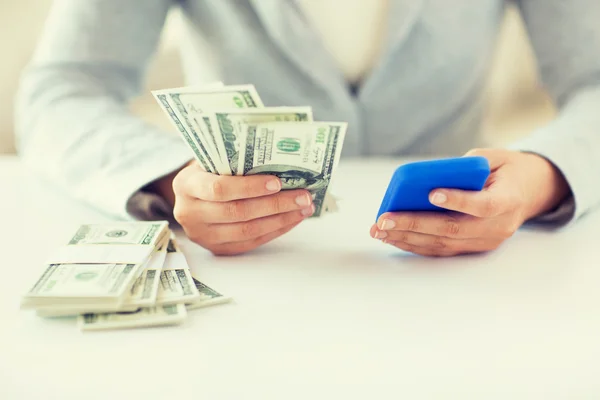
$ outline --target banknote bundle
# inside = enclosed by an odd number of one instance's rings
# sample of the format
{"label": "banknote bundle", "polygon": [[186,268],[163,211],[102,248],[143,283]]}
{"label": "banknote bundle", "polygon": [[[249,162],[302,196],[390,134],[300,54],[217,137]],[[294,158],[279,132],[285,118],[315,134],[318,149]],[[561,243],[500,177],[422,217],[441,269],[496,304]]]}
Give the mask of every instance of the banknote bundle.
{"label": "banknote bundle", "polygon": [[255,87],[249,84],[227,86],[220,82],[207,85],[159,90],[152,92],[156,100],[186,144],[202,169],[208,172],[220,175],[242,175],[265,174],[278,176],[282,183],[282,189],[306,189],[311,193],[315,207],[314,217],[318,217],[323,213],[337,211],[337,201],[330,191],[330,183],[341,154],[347,127],[346,122],[322,122],[314,121],[311,107],[265,107]]}
{"label": "banknote bundle", "polygon": [[38,316],[49,317],[77,316],[81,330],[97,330],[180,324],[185,320],[188,310],[228,302],[231,298],[220,293],[193,277],[185,256],[181,251],[166,221],[148,222],[134,222],[87,224],[80,226],[68,243],[52,254],[40,277],[22,299],[21,308],[35,310]]}

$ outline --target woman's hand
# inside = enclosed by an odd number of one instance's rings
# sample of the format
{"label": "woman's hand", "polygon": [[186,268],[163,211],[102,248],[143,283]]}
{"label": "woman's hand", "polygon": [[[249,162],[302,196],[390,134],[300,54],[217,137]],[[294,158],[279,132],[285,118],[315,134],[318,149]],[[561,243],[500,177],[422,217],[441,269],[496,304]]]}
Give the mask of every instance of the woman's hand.
{"label": "woman's hand", "polygon": [[172,197],[174,204],[174,217],[182,226],[187,236],[193,241],[217,255],[233,255],[250,251],[288,232],[306,218],[314,213],[312,198],[307,190],[297,190],[281,191],[281,183],[277,177],[264,175],[244,176],[219,176],[202,171],[196,162],[192,162],[172,177],[172,195],[166,189],[159,190],[167,200]]}
{"label": "woman's hand", "polygon": [[492,171],[483,190],[479,192],[453,190],[440,188],[430,192],[430,200],[433,204],[452,211],[447,213],[431,212],[403,212],[383,214],[371,229],[371,236],[406,251],[428,256],[449,256],[493,250],[513,234],[527,220],[550,210],[557,206],[569,193],[569,187],[561,173],[546,159],[533,154],[494,149],[479,149],[468,152],[468,156],[483,156],[488,159]]}

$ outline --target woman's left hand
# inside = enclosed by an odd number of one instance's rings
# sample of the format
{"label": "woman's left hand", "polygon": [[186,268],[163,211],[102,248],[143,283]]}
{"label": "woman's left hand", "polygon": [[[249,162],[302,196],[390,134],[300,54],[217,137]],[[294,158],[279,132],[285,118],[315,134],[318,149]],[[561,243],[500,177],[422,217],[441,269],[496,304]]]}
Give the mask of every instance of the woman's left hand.
{"label": "woman's left hand", "polygon": [[383,214],[371,228],[371,236],[406,251],[427,256],[449,256],[490,251],[495,249],[515,232],[526,221],[556,207],[570,192],[567,182],[559,171],[548,161],[538,155],[500,149],[478,149],[469,151],[466,156],[482,156],[487,158],[491,169],[491,173],[482,191],[465,191],[440,188],[432,191],[429,198],[432,203],[450,211],[446,212],[400,212]]}

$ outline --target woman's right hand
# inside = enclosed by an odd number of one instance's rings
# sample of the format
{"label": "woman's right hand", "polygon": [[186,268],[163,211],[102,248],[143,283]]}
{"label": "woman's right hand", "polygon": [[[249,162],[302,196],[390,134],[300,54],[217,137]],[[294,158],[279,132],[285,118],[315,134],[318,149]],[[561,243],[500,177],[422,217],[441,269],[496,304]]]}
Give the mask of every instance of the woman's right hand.
{"label": "woman's right hand", "polygon": [[277,177],[268,175],[236,176],[215,175],[203,171],[195,161],[179,171],[173,180],[172,188],[175,196],[174,217],[183,228],[187,236],[193,241],[217,255],[234,255],[250,251],[288,232],[305,219],[314,213],[311,194],[305,190],[291,190],[281,191],[281,182]]}

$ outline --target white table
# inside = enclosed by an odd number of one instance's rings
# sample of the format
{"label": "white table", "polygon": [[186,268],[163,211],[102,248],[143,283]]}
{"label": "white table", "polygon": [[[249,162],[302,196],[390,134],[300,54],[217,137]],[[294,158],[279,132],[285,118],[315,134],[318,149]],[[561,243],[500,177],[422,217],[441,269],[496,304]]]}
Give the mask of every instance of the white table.
{"label": "white table", "polygon": [[380,399],[599,399],[600,395],[600,265],[596,251],[600,245],[600,212],[561,232],[522,230],[493,254],[445,259],[430,259],[408,255],[369,238],[369,228],[390,175],[397,161],[343,162],[336,178],[335,193],[344,198],[340,212],[320,220],[307,221],[289,234],[255,253],[231,258],[216,258],[186,240],[183,247],[193,268],[203,281],[235,297],[235,303],[193,311],[184,325],[177,327],[86,333],[79,332],[72,320],[44,320],[19,308],[20,297],[38,276],[43,260],[55,246],[63,244],[80,222],[101,221],[108,218],[75,202],[23,172],[16,158],[4,157],[0,159],[2,227],[0,234],[4,257],[0,293],[0,399]]}

